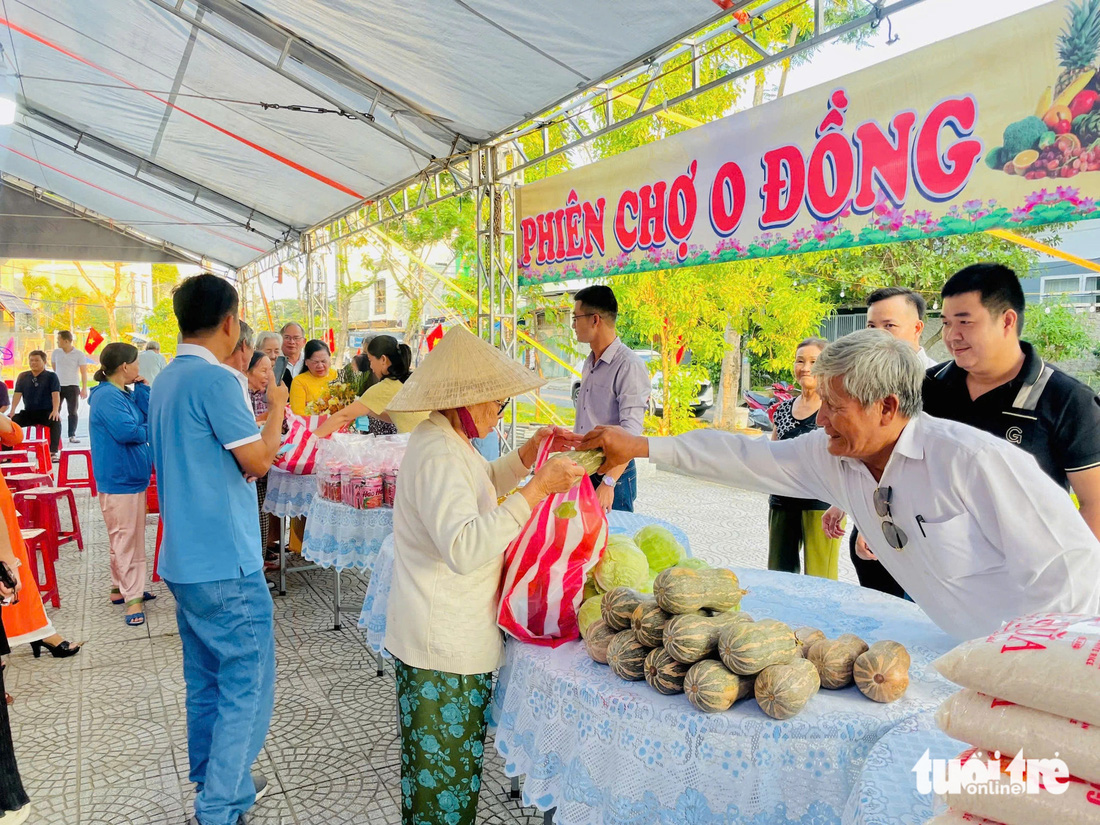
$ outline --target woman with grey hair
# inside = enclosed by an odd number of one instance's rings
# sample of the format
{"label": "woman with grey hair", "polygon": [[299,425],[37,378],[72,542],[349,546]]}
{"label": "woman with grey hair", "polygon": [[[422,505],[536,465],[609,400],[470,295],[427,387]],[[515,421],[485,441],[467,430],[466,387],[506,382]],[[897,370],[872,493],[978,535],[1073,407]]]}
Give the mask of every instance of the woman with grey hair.
{"label": "woman with grey hair", "polygon": [[269,358],[272,366],[281,353],[282,341],[282,336],[279,332],[263,331],[256,336],[255,343],[255,351],[261,352]]}

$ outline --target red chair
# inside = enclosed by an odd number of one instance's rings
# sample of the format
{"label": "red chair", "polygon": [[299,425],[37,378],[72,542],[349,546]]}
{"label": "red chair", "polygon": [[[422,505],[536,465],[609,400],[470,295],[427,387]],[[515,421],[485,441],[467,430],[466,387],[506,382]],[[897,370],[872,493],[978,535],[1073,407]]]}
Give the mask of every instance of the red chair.
{"label": "red chair", "polygon": [[[41,528],[21,529],[21,534],[27,550],[32,574],[43,601],[49,600],[55,608],[60,608],[60,598],[54,565],[56,554],[49,540],[48,531]],[[39,574],[39,560],[41,564],[43,573]]]}
{"label": "red chair", "polygon": [[5,450],[0,452],[0,463],[9,462],[18,462],[23,463],[32,461],[33,456],[25,450]]}
{"label": "red chair", "polygon": [[[78,488],[88,488],[94,498],[97,494],[97,490],[92,467],[91,453],[89,449],[68,449],[60,453],[57,483],[59,487]],[[79,456],[85,459],[85,476],[77,477],[71,474],[70,465],[72,459]]]}
{"label": "red chair", "polygon": [[21,462],[0,464],[0,473],[6,478],[12,475],[30,473],[35,473],[37,469],[37,463]]}
{"label": "red chair", "polygon": [[46,473],[52,473],[53,467],[52,457],[49,447],[49,432],[47,428],[41,425],[32,425],[24,428],[23,446],[35,454],[38,464],[35,472]]}
{"label": "red chair", "polygon": [[51,487],[53,480],[51,475],[34,472],[28,473],[18,473],[10,475],[5,475],[4,479],[12,493],[37,487]]}
{"label": "red chair", "polygon": [[156,476],[155,472],[152,472],[149,484],[146,493],[147,514],[159,514],[159,501],[157,489]]}
{"label": "red chair", "polygon": [[[26,510],[33,527],[45,529],[49,533],[57,548],[66,543],[75,541],[79,550],[83,551],[83,539],[75,502],[75,496],[71,488],[64,487],[39,487],[14,493],[16,506]],[[60,524],[59,501],[67,498],[72,526],[71,530],[63,531]]]}
{"label": "red chair", "polygon": [[151,582],[158,582],[162,580],[159,574],[159,556],[163,535],[163,520],[158,517],[158,525],[155,546],[155,551],[153,568]]}

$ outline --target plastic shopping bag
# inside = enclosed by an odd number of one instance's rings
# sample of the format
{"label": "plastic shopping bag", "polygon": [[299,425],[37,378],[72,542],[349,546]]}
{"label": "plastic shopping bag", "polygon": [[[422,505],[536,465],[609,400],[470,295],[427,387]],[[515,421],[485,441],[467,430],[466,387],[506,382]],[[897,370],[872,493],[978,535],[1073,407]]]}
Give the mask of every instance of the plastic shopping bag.
{"label": "plastic shopping bag", "polygon": [[288,414],[289,423],[287,433],[284,439],[284,446],[273,462],[276,467],[296,475],[307,475],[313,473],[320,440],[314,435],[314,431],[327,419],[328,415],[301,416]]}
{"label": "plastic shopping bag", "polygon": [[[607,543],[609,523],[590,482],[584,478],[568,492],[551,495],[537,506],[518,537],[507,547],[497,624],[507,633],[523,642],[554,647],[579,637],[577,618],[587,574],[601,558]],[[553,438],[547,438],[542,444],[534,466],[536,471],[549,459]]]}

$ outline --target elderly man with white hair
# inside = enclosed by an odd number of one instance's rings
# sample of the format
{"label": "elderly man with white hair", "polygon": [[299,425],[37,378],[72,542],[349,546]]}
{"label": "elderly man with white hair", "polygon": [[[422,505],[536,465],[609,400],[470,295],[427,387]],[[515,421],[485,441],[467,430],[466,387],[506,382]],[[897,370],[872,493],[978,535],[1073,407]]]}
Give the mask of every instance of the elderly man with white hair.
{"label": "elderly man with white hair", "polygon": [[609,467],[643,456],[716,482],[772,494],[831,501],[854,516],[873,552],[913,599],[943,630],[960,639],[989,634],[1014,617],[1035,612],[1100,613],[1100,545],[1061,488],[1040,470],[1033,457],[1008,442],[957,422],[930,417],[921,411],[924,369],[912,347],[879,330],[863,330],[840,339],[823,350],[815,365],[823,402],[817,418],[822,429],[798,439],[775,441],[700,429],[677,437],[646,439],[613,427],[599,427],[585,437],[580,449],[603,448]]}
{"label": "elderly man with white hair", "polygon": [[145,348],[138,356],[139,370],[140,376],[151,386],[159,373],[166,367],[167,363],[160,351],[160,344],[154,340],[146,341]]}

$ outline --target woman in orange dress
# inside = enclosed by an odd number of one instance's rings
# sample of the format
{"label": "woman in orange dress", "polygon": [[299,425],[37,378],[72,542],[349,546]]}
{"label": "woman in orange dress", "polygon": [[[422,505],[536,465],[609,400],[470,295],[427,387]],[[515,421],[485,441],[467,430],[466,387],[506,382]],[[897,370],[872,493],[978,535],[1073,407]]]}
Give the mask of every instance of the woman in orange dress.
{"label": "woman in orange dress", "polygon": [[[44,646],[56,659],[76,655],[81,645],[73,645],[56,632],[46,614],[31,568],[27,550],[22,538],[13,497],[6,483],[0,475],[0,513],[5,523],[13,550],[20,563],[22,586],[17,603],[1,607],[2,619],[10,647],[30,642],[36,659]],[[23,435],[21,427],[0,413],[0,445],[14,447],[22,443]]]}

